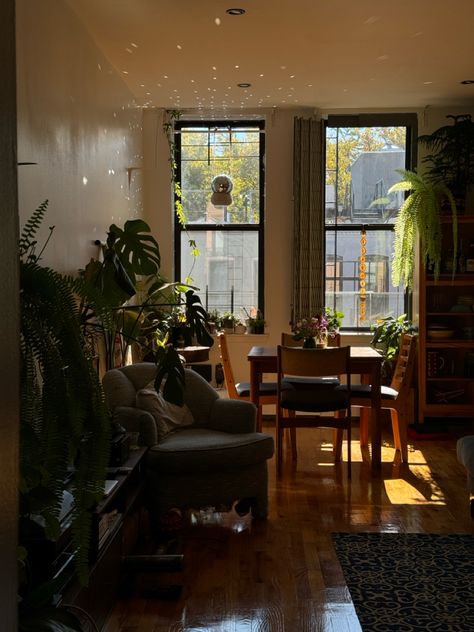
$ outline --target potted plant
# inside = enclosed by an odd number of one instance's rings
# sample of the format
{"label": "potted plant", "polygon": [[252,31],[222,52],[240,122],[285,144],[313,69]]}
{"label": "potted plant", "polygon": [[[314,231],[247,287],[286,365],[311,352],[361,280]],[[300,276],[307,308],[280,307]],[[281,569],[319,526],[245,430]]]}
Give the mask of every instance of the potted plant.
{"label": "potted plant", "polygon": [[416,329],[412,322],[408,319],[406,313],[397,317],[389,316],[379,320],[377,324],[372,326],[373,336],[370,344],[376,349],[380,351],[383,357],[382,368],[382,380],[384,384],[389,384],[391,380],[394,366],[395,366],[400,346],[400,340],[403,333],[413,333]]}
{"label": "potted plant", "polygon": [[262,334],[265,332],[265,328],[266,322],[263,316],[263,314],[259,309],[254,312],[250,312],[255,315],[251,315],[247,312],[248,316],[247,321],[247,330],[249,334]]}
{"label": "potted plant", "polygon": [[397,191],[408,191],[409,195],[404,201],[395,220],[394,227],[395,236],[392,266],[392,282],[394,286],[403,285],[410,288],[412,284],[416,245],[419,238],[421,246],[421,255],[426,267],[432,269],[435,278],[439,277],[442,254],[441,249],[441,205],[443,200],[447,200],[450,206],[453,218],[452,226],[453,236],[453,271],[457,255],[457,215],[455,202],[452,194],[448,187],[442,182],[433,182],[413,171],[405,170],[397,170],[403,178],[389,189],[388,194]]}
{"label": "potted plant", "polygon": [[[176,405],[183,405],[184,371],[177,347],[190,344],[195,337],[200,344],[210,347],[214,344],[207,327],[208,316],[193,288],[181,283],[167,283],[160,275],[160,254],[158,244],[150,234],[148,225],[142,220],[128,220],[122,229],[114,224],[110,226],[106,243],[102,247],[102,259],[92,259],[73,283],[74,289],[81,299],[80,311],[83,330],[93,344],[99,340],[105,352],[106,370],[123,364],[127,348],[134,343],[143,346],[143,355],[147,360],[156,362],[158,368],[156,382],[158,390],[165,377],[164,397]],[[120,351],[118,360],[116,356],[117,345]]]}
{"label": "potted plant", "polygon": [[230,311],[227,311],[222,314],[222,326],[223,330],[227,333],[234,333],[234,329],[235,325],[239,320],[237,316]]}
{"label": "potted plant", "polygon": [[423,145],[431,152],[423,158],[422,162],[425,166],[425,173],[429,181],[435,184],[444,183],[453,194],[458,210],[463,210],[466,202],[466,197],[474,184],[474,123],[470,114],[457,115],[459,116],[448,115],[447,118],[454,120],[453,124],[443,126],[428,135],[423,135],[418,138],[418,142]]}
{"label": "potted plant", "polygon": [[329,339],[334,339],[339,332],[343,322],[344,314],[343,312],[334,308],[329,307],[325,307],[324,313],[328,324],[327,325],[328,335]]}
{"label": "potted plant", "polygon": [[303,348],[323,348],[327,346],[328,340],[328,321],[325,315],[321,313],[311,317],[298,319],[292,326],[293,336],[295,340],[303,340]]}
{"label": "potted plant", "polygon": [[210,333],[216,333],[221,327],[222,321],[222,317],[218,309],[213,309],[208,311],[208,324]]}
{"label": "potted plant", "polygon": [[239,317],[237,319],[234,326],[234,333],[237,334],[241,334],[241,335],[246,333],[246,326]]}

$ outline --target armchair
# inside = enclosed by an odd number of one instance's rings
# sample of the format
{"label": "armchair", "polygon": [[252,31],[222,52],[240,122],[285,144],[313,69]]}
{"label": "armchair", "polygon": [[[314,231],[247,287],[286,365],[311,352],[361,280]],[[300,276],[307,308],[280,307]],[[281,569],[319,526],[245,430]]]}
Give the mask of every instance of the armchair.
{"label": "armchair", "polygon": [[114,420],[130,431],[139,432],[139,445],[148,446],[146,503],[153,521],[174,507],[182,509],[210,506],[229,507],[237,500],[248,500],[254,517],[265,518],[268,511],[267,460],[272,457],[274,450],[273,438],[269,435],[255,432],[256,422],[256,409],[253,403],[220,398],[217,392],[198,373],[185,368],[185,400],[193,419],[192,423],[161,437],[155,417],[150,412],[136,407],[137,393],[155,379],[156,368],[153,363],[138,363],[108,371],[103,379],[106,402]]}

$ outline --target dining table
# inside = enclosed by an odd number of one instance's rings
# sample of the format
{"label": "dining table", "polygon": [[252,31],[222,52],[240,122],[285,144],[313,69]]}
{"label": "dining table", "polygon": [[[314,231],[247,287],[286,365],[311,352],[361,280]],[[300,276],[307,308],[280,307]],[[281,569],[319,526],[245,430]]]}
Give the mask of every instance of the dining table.
{"label": "dining table", "polygon": [[[354,346],[350,345],[350,373],[360,375],[362,383],[369,383],[371,387],[370,439],[371,447],[371,465],[373,473],[377,473],[381,467],[381,368],[383,357],[377,350],[370,346]],[[277,346],[252,346],[248,354],[248,360],[250,364],[250,399],[258,408],[259,404],[259,387],[263,373],[277,373]]]}

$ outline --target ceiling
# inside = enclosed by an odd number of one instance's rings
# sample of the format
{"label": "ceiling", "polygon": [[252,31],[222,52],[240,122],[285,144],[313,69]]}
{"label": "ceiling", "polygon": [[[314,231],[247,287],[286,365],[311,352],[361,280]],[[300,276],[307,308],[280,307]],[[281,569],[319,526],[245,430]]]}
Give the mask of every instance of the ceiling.
{"label": "ceiling", "polygon": [[[200,108],[204,112],[264,108],[310,107],[325,111],[338,109],[421,108],[428,106],[474,106],[474,85],[461,85],[461,80],[474,80],[474,0],[222,0],[67,0],[111,64],[120,72],[139,105],[175,109]],[[243,15],[229,15],[225,10],[236,7],[246,9]],[[251,83],[249,88],[237,87],[242,82]]]}

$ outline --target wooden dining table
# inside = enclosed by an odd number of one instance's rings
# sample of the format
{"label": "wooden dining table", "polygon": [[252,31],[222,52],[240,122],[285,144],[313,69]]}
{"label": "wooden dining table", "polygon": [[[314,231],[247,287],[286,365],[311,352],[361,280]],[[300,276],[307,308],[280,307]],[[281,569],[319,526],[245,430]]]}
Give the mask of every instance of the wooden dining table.
{"label": "wooden dining table", "polygon": [[[370,427],[371,459],[372,472],[378,472],[381,467],[381,373],[382,355],[371,346],[350,346],[350,373],[364,376],[364,382],[371,384],[371,404]],[[277,346],[253,346],[248,353],[248,359],[250,363],[250,399],[258,408],[259,402],[259,387],[263,373],[277,373]]]}

